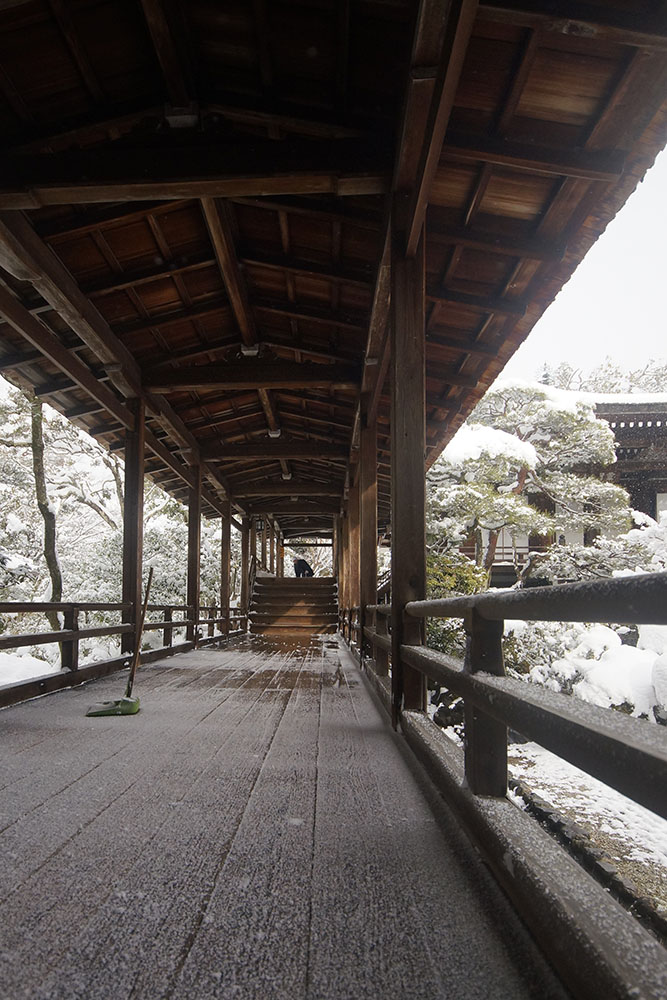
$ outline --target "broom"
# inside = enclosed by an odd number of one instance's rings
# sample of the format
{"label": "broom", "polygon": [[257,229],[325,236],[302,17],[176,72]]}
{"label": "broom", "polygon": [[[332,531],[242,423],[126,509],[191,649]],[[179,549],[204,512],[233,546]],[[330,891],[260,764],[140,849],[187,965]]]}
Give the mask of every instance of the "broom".
{"label": "broom", "polygon": [[86,717],[132,715],[137,713],[141,705],[138,697],[132,697],[132,690],[137,668],[139,663],[142,636],[153,573],[153,569],[151,565],[149,572],[137,635],[137,639],[130,668],[128,680],[124,696],[119,699],[98,704],[91,706],[86,713]]}

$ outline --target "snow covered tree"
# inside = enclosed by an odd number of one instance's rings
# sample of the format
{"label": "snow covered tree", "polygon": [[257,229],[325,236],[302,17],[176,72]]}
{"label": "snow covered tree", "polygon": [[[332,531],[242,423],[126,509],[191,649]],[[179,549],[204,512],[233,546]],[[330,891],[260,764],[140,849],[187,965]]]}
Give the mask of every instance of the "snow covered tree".
{"label": "snow covered tree", "polygon": [[435,549],[458,548],[469,536],[474,539],[476,564],[489,571],[492,566],[501,529],[507,528],[512,536],[537,534],[555,539],[573,529],[593,533],[617,532],[629,526],[628,496],[623,489],[601,478],[603,467],[615,461],[613,433],[605,422],[597,419],[591,404],[547,385],[514,381],[491,388],[429,473],[429,541]]}

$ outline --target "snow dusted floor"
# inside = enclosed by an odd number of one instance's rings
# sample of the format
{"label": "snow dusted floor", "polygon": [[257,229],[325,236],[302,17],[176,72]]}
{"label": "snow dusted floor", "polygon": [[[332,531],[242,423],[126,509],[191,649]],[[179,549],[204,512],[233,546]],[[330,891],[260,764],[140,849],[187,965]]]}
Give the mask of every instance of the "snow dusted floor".
{"label": "snow dusted floor", "polygon": [[560,812],[577,822],[588,831],[594,843],[605,851],[616,865],[620,874],[638,886],[641,895],[650,895],[663,907],[667,908],[667,822],[651,812],[534,743],[511,745],[509,752],[511,775],[525,782],[531,790],[545,799]]}
{"label": "snow dusted floor", "polygon": [[40,1000],[210,999],[423,1000],[445,997],[460,1000],[565,1000],[566,995],[536,951],[529,936],[385,718],[348,654],[328,637],[308,649],[275,652],[254,642],[238,648],[194,652],[144,667],[136,680],[142,712],[126,718],[86,718],[90,703],[120,696],[125,680],[117,676],[0,711],[0,998]]}

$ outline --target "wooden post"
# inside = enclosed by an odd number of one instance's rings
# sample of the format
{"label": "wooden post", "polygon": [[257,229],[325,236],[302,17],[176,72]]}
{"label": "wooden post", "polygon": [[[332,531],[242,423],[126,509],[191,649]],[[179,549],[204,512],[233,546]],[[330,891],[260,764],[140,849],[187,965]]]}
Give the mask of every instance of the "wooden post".
{"label": "wooden post", "polygon": [[225,618],[223,628],[224,634],[228,635],[230,627],[230,615],[229,611],[230,599],[231,544],[231,505],[228,497],[223,503],[223,513],[221,523],[221,571],[220,594],[221,616]]}
{"label": "wooden post", "polygon": [[350,604],[349,593],[349,517],[347,513],[342,520],[342,583],[341,590],[342,596],[340,601],[343,612],[346,613]]}
{"label": "wooden post", "polygon": [[[71,641],[61,643],[60,647],[61,655],[61,669],[66,670],[77,670],[79,665],[79,640],[77,635]],[[65,609],[63,625],[65,630],[71,631],[77,633],[79,629],[79,608],[72,604]]]}
{"label": "wooden post", "polygon": [[[387,676],[389,671],[389,657],[387,651],[379,646],[375,647],[375,671],[378,676]],[[387,621],[387,616],[376,612],[375,617],[375,628],[378,635],[386,638],[388,634]]]}
{"label": "wooden post", "polygon": [[369,424],[364,406],[362,413],[360,440],[359,471],[360,521],[360,651],[362,656],[366,647],[369,655],[373,656],[373,649],[363,638],[363,628],[371,623],[365,612],[365,606],[377,603],[377,425],[374,418]]}
{"label": "wooden post", "polygon": [[199,616],[200,586],[201,492],[201,466],[191,466],[195,482],[189,490],[188,513],[188,551],[187,574],[187,593],[188,617],[194,618],[195,622],[186,627],[186,640],[197,643],[198,635],[197,623]]}
{"label": "wooden post", "polygon": [[[504,798],[507,792],[507,726],[478,709],[470,702],[465,703],[465,775],[468,786],[474,794]],[[465,622],[467,637],[464,671],[473,674],[481,670],[501,677],[505,673],[503,660],[502,639],[505,622],[485,620],[477,611],[473,610],[467,614]]]}
{"label": "wooden post", "polygon": [[166,624],[163,629],[163,647],[171,647],[173,640],[173,629],[170,623],[172,622],[172,609],[170,605],[164,608],[164,621],[170,624]]}
{"label": "wooden post", "polygon": [[262,521],[261,546],[261,567],[265,572],[267,569],[267,533],[268,519],[267,515],[264,515]]}
{"label": "wooden post", "polygon": [[250,522],[250,557],[255,560],[255,565],[257,562],[257,534],[256,521],[255,517],[251,517]]}
{"label": "wooden post", "polygon": [[358,482],[350,489],[349,496],[349,546],[350,554],[349,565],[350,577],[349,586],[350,608],[358,606],[360,601],[359,573],[360,545],[360,495],[359,484]]}
{"label": "wooden post", "polygon": [[279,578],[284,578],[284,539],[281,532],[278,537],[277,560],[277,574]]}
{"label": "wooden post", "polygon": [[269,560],[269,571],[273,574],[275,574],[275,547],[276,549],[275,526],[272,518],[269,523],[269,539],[270,543]]}
{"label": "wooden post", "polygon": [[242,521],[241,544],[241,578],[240,601],[240,609],[242,614],[246,615],[248,611],[249,597],[249,560],[250,538],[250,523],[248,517],[243,517]]}
{"label": "wooden post", "polygon": [[423,637],[423,621],[407,619],[403,610],[407,602],[425,599],[426,582],[425,511],[425,378],[424,239],[422,233],[415,258],[404,259],[401,234],[394,231],[392,237],[391,334],[392,375],[391,442],[392,537],[392,715],[395,726],[401,709],[426,710],[426,680],[422,674],[401,662],[399,651],[402,644],[421,644]]}
{"label": "wooden post", "polygon": [[138,641],[137,630],[140,613],[142,593],[143,520],[144,466],[145,411],[142,400],[132,399],[127,404],[133,411],[135,423],[133,430],[126,433],[125,445],[122,591],[122,603],[130,603],[131,607],[122,611],[122,622],[134,624],[135,630],[121,636],[121,653],[129,653],[135,649]]}

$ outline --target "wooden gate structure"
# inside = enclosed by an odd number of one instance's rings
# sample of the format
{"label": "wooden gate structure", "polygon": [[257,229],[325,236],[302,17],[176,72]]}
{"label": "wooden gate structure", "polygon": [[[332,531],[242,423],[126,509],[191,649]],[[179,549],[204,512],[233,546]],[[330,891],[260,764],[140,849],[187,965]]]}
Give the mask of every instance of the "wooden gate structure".
{"label": "wooden gate structure", "polygon": [[[380,678],[392,658],[393,712],[425,756],[429,744],[416,715],[425,707],[425,671],[459,689],[477,705],[470,713],[469,789],[482,796],[504,796],[506,723],[553,735],[550,745],[630,792],[638,767],[648,775],[640,799],[656,809],[655,783],[664,780],[664,760],[646,739],[573,718],[557,723],[549,706],[526,703],[499,678],[474,681],[476,671],[500,672],[499,631],[505,605],[425,603],[424,474],[645,173],[667,138],[667,12],[659,0],[487,0],[221,0],[7,0],[0,4],[0,116],[4,147],[0,173],[0,371],[31,390],[113,451],[125,451],[126,500],[121,608],[124,652],[134,648],[142,575],[142,499],[145,474],[189,507],[188,590],[183,619],[187,648],[201,639],[201,622],[229,630],[230,529],[242,530],[245,581],[261,520],[263,552],[275,571],[285,540],[308,537],[331,538],[347,635],[373,646]],[[465,676],[420,651],[424,615],[458,613],[468,615],[473,648]],[[623,975],[590,942],[564,932],[557,959],[582,997],[596,975],[610,996],[624,995]],[[222,518],[220,611],[199,609],[199,517]],[[492,816],[466,794],[461,809],[502,875],[507,842],[488,833]],[[392,536],[392,605],[377,605],[377,532]],[[553,595],[559,616],[607,620],[586,589],[575,598]],[[664,620],[664,580],[652,578],[637,600],[654,622]],[[52,636],[76,660],[80,608],[68,603],[65,630]],[[511,617],[550,615],[535,597]],[[63,684],[60,676],[23,690],[23,697]],[[172,649],[172,607],[158,625]],[[555,906],[548,917],[561,932],[569,918]],[[531,895],[527,876],[514,896],[518,906]],[[123,659],[86,670],[89,677],[119,667]],[[526,908],[545,941],[549,927]]]}

